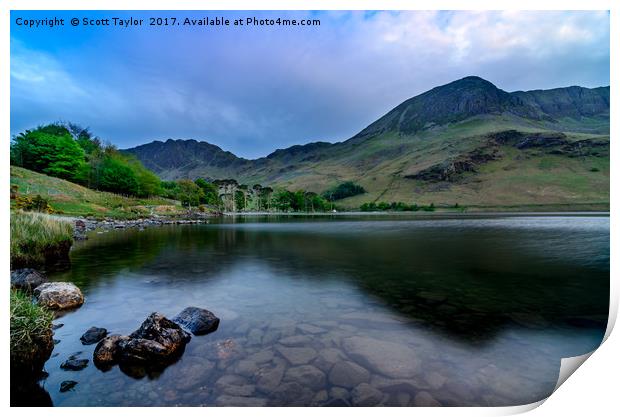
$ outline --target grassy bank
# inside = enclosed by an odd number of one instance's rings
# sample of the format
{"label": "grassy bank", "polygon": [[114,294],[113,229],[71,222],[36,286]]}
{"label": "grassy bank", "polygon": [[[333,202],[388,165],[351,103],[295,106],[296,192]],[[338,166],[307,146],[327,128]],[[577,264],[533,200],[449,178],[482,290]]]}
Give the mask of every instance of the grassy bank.
{"label": "grassy bank", "polygon": [[99,218],[134,219],[155,214],[175,216],[185,211],[179,202],[162,198],[140,198],[128,197],[112,193],[96,191],[59,178],[52,177],[19,167],[11,166],[11,187],[16,187],[19,196],[34,196],[39,195],[48,200],[50,205],[55,211],[65,215],[74,216],[81,216]]}
{"label": "grassy bank", "polygon": [[10,221],[11,241],[10,247],[11,265],[12,269],[29,266],[36,267],[52,263],[56,260],[66,257],[73,241],[73,232],[72,225],[68,222],[56,220],[44,214],[28,212],[12,211]]}
{"label": "grassy bank", "polygon": [[19,291],[11,290],[10,295],[10,340],[11,366],[27,371],[38,371],[48,357],[53,348],[52,332],[51,328],[53,316],[51,312],[33,303],[30,296]]}

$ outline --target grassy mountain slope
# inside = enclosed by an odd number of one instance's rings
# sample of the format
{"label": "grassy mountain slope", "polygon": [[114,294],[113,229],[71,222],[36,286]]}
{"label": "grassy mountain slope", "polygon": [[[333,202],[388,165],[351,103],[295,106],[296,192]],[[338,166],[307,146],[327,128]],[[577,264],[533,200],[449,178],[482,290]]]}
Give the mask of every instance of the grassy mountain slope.
{"label": "grassy mountain slope", "polygon": [[16,186],[18,195],[23,196],[33,196],[38,194],[48,199],[53,209],[67,215],[121,218],[119,219],[135,218],[153,213],[174,215],[173,214],[184,211],[178,202],[161,198],[138,198],[126,197],[112,193],[95,191],[56,177],[52,177],[19,167],[11,166],[11,187]]}
{"label": "grassy mountain slope", "polygon": [[[362,185],[369,192],[342,201],[343,206],[354,207],[369,201],[400,201],[411,203],[489,207],[544,206],[565,209],[607,208],[609,203],[609,87],[588,89],[580,87],[508,93],[477,77],[467,77],[405,101],[349,140],[333,144],[318,142],[279,150],[264,158],[249,160],[234,157],[216,147],[208,148],[210,153],[183,165],[171,162],[167,168],[158,169],[149,162],[163,157],[180,145],[174,141],[174,148],[150,144],[128,151],[135,154],[147,165],[166,178],[191,177],[222,178],[229,177],[248,184],[254,183],[320,192],[343,181],[351,180]],[[518,135],[509,140],[495,140],[498,132],[516,131]],[[192,141],[190,147],[213,145]]]}

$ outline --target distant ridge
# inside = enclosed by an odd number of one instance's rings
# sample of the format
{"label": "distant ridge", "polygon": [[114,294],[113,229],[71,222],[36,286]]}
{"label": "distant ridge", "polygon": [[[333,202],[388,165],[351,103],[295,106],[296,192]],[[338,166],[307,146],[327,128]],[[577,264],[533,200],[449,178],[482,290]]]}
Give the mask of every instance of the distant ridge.
{"label": "distant ridge", "polygon": [[576,86],[543,90],[506,92],[480,77],[470,76],[435,88],[404,101],[348,140],[336,143],[314,142],[276,150],[267,156],[252,160],[241,158],[210,143],[193,140],[172,140],[151,142],[125,151],[134,155],[164,179],[193,178],[222,179],[231,178],[248,185],[257,184],[321,192],[344,181],[352,181],[363,186],[369,192],[342,202],[354,207],[369,201],[402,201],[407,203],[488,206],[553,204],[557,207],[607,207],[609,200],[609,87],[587,88]]}

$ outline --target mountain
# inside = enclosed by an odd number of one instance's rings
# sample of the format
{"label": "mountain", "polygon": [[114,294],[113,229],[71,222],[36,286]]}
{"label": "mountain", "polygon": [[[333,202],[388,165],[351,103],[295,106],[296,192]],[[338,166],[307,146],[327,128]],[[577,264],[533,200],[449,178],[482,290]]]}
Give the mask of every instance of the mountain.
{"label": "mountain", "polygon": [[146,167],[159,174],[166,173],[165,177],[187,177],[187,172],[198,167],[203,170],[208,170],[214,178],[225,176],[233,167],[243,164],[248,161],[207,142],[201,142],[194,140],[175,140],[169,139],[165,142],[156,141],[133,148],[126,151],[136,156]]}
{"label": "mountain", "polygon": [[458,122],[474,116],[489,114],[510,114],[532,120],[554,122],[563,117],[588,117],[602,115],[609,115],[609,88],[590,89],[579,87],[574,87],[524,92],[507,93],[480,77],[470,76],[436,88],[405,101],[362,131],[357,136],[370,136],[392,131],[410,135],[434,126]]}
{"label": "mountain", "polygon": [[365,201],[396,201],[489,207],[537,206],[570,207],[607,207],[609,202],[609,87],[585,88],[577,86],[547,90],[505,92],[482,78],[470,76],[435,88],[403,102],[348,140],[339,143],[317,142],[277,150],[265,157],[253,160],[243,159],[206,142],[175,140],[157,141],[126,150],[165,179],[205,177],[211,179],[234,178],[242,183],[267,185],[292,189],[300,188],[320,192],[343,181],[353,181],[362,185],[368,193],[341,201],[343,205],[354,207]]}

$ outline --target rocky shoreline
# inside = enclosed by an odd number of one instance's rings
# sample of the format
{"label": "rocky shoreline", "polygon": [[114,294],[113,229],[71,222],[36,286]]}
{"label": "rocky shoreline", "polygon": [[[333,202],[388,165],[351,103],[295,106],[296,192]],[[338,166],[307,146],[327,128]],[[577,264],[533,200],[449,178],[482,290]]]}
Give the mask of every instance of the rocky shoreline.
{"label": "rocky shoreline", "polygon": [[121,229],[134,229],[143,230],[148,227],[171,225],[204,224],[209,223],[210,219],[221,216],[219,214],[202,214],[179,218],[152,217],[129,220],[121,220],[108,218],[101,220],[86,218],[64,218],[69,220],[73,223],[74,229],[74,240],[86,240],[88,233],[95,231],[105,231]]}

